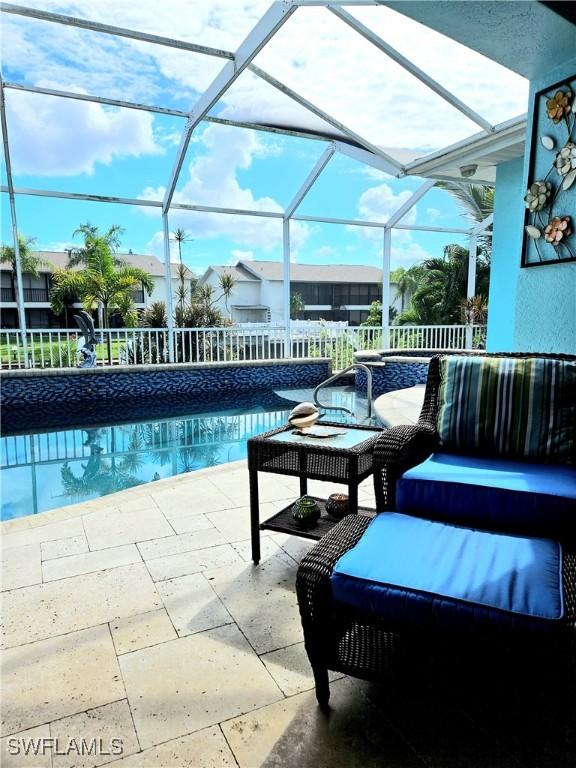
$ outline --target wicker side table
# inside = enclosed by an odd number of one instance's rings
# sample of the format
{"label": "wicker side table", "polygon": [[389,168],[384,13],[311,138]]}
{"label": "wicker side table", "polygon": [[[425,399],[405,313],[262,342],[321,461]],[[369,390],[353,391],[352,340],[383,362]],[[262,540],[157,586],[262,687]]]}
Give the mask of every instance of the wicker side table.
{"label": "wicker side table", "polygon": [[307,479],[335,482],[347,485],[349,492],[349,513],[370,512],[365,508],[358,509],[358,485],[372,474],[372,454],[374,445],[382,432],[381,428],[355,425],[351,426],[329,422],[321,422],[326,426],[332,426],[345,429],[347,434],[332,438],[314,438],[296,436],[291,425],[275,429],[248,440],[248,461],[250,488],[250,506],[252,558],[256,564],[260,559],[260,529],[271,530],[317,540],[338,522],[325,516],[323,500],[318,499],[323,513],[314,528],[301,529],[292,520],[290,512],[292,504],[278,512],[263,523],[259,522],[259,505],[258,472],[267,472],[300,477],[300,495],[307,495]]}

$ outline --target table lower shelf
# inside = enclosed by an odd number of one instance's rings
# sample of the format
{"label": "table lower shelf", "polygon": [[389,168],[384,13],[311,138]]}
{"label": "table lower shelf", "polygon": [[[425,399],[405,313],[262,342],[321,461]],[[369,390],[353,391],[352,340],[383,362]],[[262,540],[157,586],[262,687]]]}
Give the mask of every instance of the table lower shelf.
{"label": "table lower shelf", "polygon": [[[326,500],[316,497],[309,497],[314,499],[319,505],[321,510],[321,516],[311,528],[303,528],[296,523],[292,517],[292,509],[294,502],[281,510],[260,524],[260,530],[268,530],[285,533],[313,540],[319,540],[332,528],[339,522],[327,515],[325,507]],[[358,507],[358,513],[362,515],[373,516],[376,510],[365,507]]]}

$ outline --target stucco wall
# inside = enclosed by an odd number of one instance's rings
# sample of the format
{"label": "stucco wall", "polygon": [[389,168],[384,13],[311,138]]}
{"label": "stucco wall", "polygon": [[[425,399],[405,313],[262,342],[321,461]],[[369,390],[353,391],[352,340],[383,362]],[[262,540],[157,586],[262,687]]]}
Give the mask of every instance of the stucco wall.
{"label": "stucco wall", "polygon": [[[514,160],[499,166],[497,172],[487,346],[487,351],[523,351],[576,353],[576,264],[559,264],[520,269],[523,227],[523,198],[528,176],[528,151],[524,160]],[[534,93],[576,73],[576,58],[531,83],[530,105],[532,106]],[[567,212],[576,222],[576,210]],[[530,124],[531,108],[528,118]]]}
{"label": "stucco wall", "polygon": [[488,318],[487,351],[510,351],[514,349],[514,335],[517,279],[520,265],[520,256],[522,244],[523,210],[522,194],[523,170],[523,159],[519,158],[503,164],[497,168],[494,211],[493,242]]}

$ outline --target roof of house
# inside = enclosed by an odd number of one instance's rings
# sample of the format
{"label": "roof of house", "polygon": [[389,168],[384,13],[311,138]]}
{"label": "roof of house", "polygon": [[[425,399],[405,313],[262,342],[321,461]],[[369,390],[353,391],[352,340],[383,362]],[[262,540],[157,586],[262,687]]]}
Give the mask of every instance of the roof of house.
{"label": "roof of house", "polygon": [[238,264],[233,266],[228,265],[218,265],[210,266],[201,278],[201,282],[203,282],[211,271],[220,276],[226,274],[230,275],[237,281],[247,281],[256,282],[259,278],[255,276],[244,268],[241,262],[238,262]]}
{"label": "roof of house", "polygon": [[[127,262],[127,264],[142,269],[148,273],[153,277],[164,277],[165,272],[164,263],[154,256],[149,254],[126,254],[118,253],[117,255]],[[66,268],[68,264],[69,255],[67,251],[39,251],[38,254],[48,265],[40,268],[39,272],[52,272],[54,267],[59,269]],[[178,277],[178,263],[171,262],[171,266],[172,278]],[[193,277],[194,273],[186,267],[189,278]]]}
{"label": "roof of house", "polygon": [[[290,280],[296,282],[309,282],[318,283],[322,282],[363,283],[378,283],[382,281],[382,272],[380,268],[362,265],[322,264],[324,265],[301,264],[292,263],[290,267]],[[240,261],[237,266],[241,266],[259,278],[272,281],[281,281],[283,277],[283,262],[261,261],[254,261]]]}

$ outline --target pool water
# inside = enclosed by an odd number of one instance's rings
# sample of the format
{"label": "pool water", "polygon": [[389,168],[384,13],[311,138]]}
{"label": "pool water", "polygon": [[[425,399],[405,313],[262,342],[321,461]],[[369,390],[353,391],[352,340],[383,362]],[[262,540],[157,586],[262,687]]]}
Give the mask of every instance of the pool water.
{"label": "pool water", "polygon": [[[76,411],[66,414],[67,424],[50,424],[34,429],[19,422],[20,431],[11,423],[11,434],[4,434],[0,439],[2,482],[1,520],[7,520],[93,499],[132,487],[191,471],[245,458],[248,438],[284,424],[295,402],[311,399],[311,390],[284,390],[280,392],[258,392],[227,402],[221,398],[218,403],[185,401],[151,403],[146,406],[147,419],[142,419],[142,405],[134,410],[124,403],[113,416]],[[343,405],[353,410],[356,403],[352,388],[340,387],[323,392],[323,402]],[[362,420],[336,413],[327,412],[328,419],[350,421]]]}

